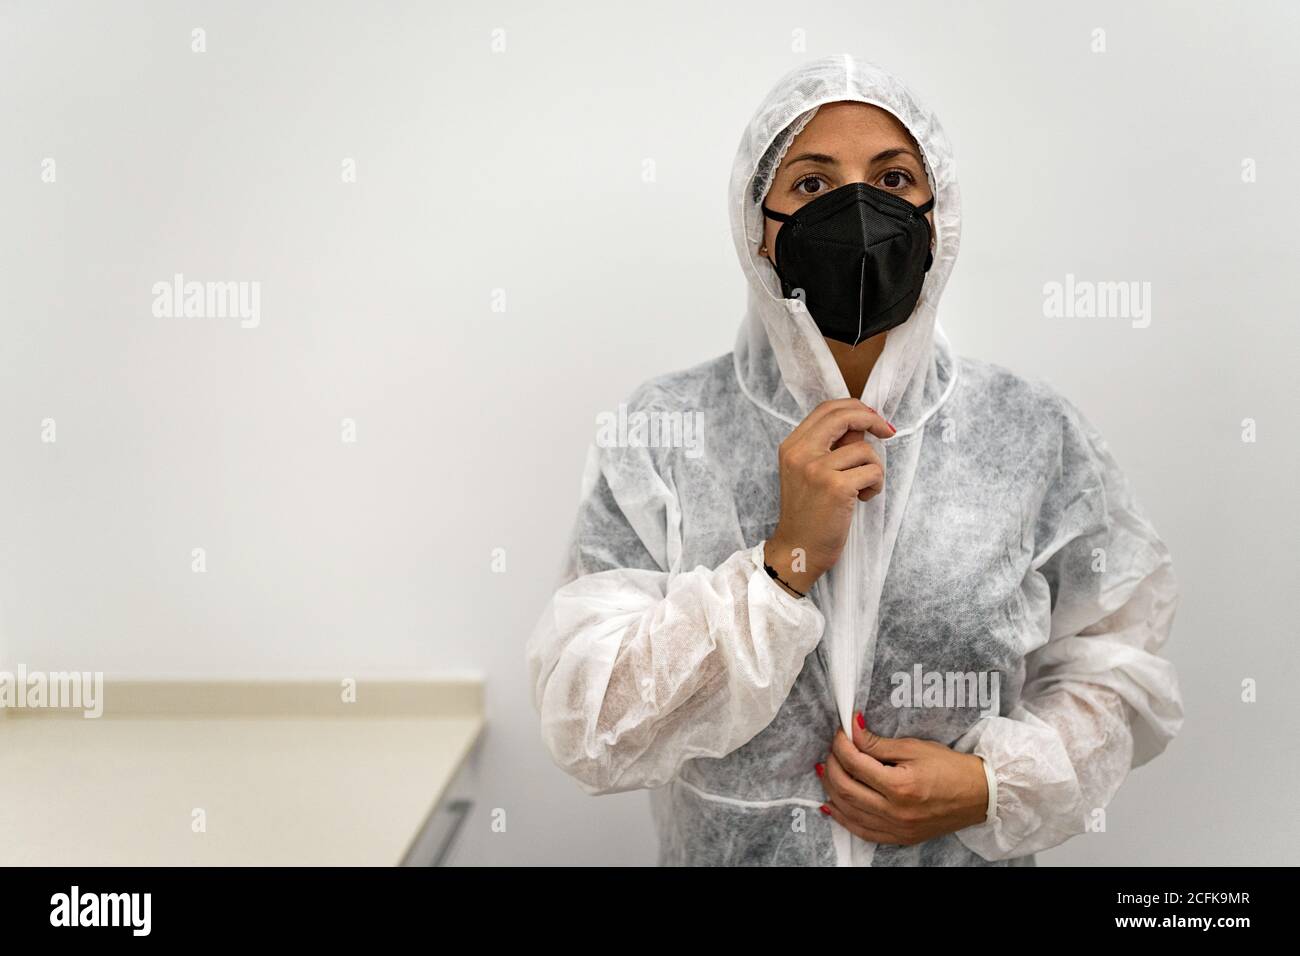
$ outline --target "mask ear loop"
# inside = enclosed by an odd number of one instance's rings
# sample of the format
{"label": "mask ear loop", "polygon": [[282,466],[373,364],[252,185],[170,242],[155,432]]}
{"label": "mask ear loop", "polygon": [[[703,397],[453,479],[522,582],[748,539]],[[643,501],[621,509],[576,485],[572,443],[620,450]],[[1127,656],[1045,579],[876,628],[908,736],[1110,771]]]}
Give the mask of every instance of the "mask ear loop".
{"label": "mask ear loop", "polygon": [[[784,223],[790,221],[792,217],[789,215],[777,213],[770,210],[766,207],[765,203],[761,203],[760,207],[764,215],[776,221]],[[776,262],[775,257],[772,258],[771,264],[781,285],[781,291],[784,298],[789,298],[789,290],[779,267]],[[765,243],[761,251],[766,250]]]}
{"label": "mask ear loop", "polygon": [[[760,207],[765,216],[779,222],[784,223],[788,222],[792,220],[792,215],[778,213],[769,209],[764,203],[760,203]],[[779,267],[773,258],[772,265],[782,285],[782,292],[784,297],[789,298],[788,291],[784,278]],[[766,245],[764,245],[761,251],[766,249]]]}
{"label": "mask ear loop", "polygon": [[[925,220],[928,232],[931,237],[931,241],[927,250],[927,258],[923,272],[928,272],[933,265],[934,257],[934,231],[928,220]],[[920,206],[915,207],[916,213],[919,217],[923,218],[935,205],[935,196],[932,194],[931,198]]]}
{"label": "mask ear loop", "polygon": [[[937,191],[934,174],[925,151],[917,141],[917,147],[921,154],[923,169],[931,189],[931,199],[917,209],[923,216],[936,207]],[[927,226],[931,239],[924,271],[928,273],[933,264],[934,256],[937,246],[937,226],[931,224],[927,219]],[[916,142],[915,135],[913,141]]]}
{"label": "mask ear loop", "polygon": [[[925,266],[923,271],[928,272],[932,266],[934,259],[935,237],[934,229],[930,224],[928,220],[925,220],[928,232],[931,238],[931,241],[927,250],[927,257]],[[916,207],[916,214],[922,218],[935,206],[935,197],[933,193],[931,198],[920,206]]]}

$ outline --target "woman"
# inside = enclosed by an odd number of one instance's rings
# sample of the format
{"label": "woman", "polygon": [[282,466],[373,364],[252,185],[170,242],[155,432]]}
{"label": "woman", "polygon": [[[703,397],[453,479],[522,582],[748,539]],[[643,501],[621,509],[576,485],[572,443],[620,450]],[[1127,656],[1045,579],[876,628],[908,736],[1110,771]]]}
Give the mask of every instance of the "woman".
{"label": "woman", "polygon": [[1168,551],[1138,506],[1104,441],[1067,399],[997,366],[954,356],[936,321],[939,298],[956,259],[961,221],[952,152],[936,119],[892,75],[840,55],[811,62],[781,79],[749,123],[736,157],[728,195],[735,245],[749,284],[748,307],[733,354],[642,385],[627,405],[644,413],[700,414],[703,450],[637,440],[591,450],[567,572],[529,642],[528,653],[544,739],[555,760],[591,794],[649,787],[665,864],[1034,865],[1033,854],[1090,828],[1130,769],[1158,755],[1181,727],[1181,702],[1173,665],[1156,655],[1171,626],[1177,594]]}

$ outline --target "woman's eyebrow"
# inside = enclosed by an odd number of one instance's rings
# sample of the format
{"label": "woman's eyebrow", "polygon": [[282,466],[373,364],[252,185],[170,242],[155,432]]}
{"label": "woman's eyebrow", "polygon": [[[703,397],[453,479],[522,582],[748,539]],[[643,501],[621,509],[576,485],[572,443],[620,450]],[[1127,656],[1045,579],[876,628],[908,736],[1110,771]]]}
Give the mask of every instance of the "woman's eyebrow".
{"label": "woman's eyebrow", "polygon": [[798,162],[809,161],[827,165],[837,165],[838,161],[836,158],[827,154],[817,153],[803,153],[787,161],[787,165],[793,165]]}
{"label": "woman's eyebrow", "polygon": [[921,157],[914,151],[908,148],[904,148],[900,147],[883,151],[875,156],[871,161],[873,163],[885,161],[889,160],[901,155],[910,157],[923,167],[923,163]]}

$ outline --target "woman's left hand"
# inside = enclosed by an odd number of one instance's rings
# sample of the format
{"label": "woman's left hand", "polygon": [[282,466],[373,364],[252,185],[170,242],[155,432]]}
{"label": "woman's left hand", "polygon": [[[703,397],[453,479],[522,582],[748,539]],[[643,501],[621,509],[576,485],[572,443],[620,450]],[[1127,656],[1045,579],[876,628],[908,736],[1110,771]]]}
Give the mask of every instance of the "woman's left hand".
{"label": "woman's left hand", "polygon": [[856,714],[852,741],[839,729],[825,764],[816,767],[829,798],[822,810],[859,837],[875,843],[910,845],[984,822],[986,815],[988,788],[980,756],[957,752],[937,742],[911,738],[883,738],[866,728],[861,714]]}

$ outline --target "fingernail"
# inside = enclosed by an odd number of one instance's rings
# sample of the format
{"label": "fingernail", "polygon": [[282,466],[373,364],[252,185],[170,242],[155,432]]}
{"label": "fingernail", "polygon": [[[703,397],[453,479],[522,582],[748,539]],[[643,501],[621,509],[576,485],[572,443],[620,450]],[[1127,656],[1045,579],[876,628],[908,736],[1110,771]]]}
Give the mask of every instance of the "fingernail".
{"label": "fingernail", "polygon": [[890,428],[892,433],[896,433],[897,429],[886,419],[886,423]]}
{"label": "fingernail", "polygon": [[861,712],[857,712],[855,716],[859,728],[865,730],[866,728],[865,720]]}
{"label": "fingernail", "polygon": [[832,814],[830,810],[825,804],[821,804],[819,808],[823,814],[828,816]]}
{"label": "fingernail", "polygon": [[825,773],[825,766],[821,763],[816,763],[815,766],[816,772],[819,777],[823,777]]}

